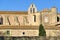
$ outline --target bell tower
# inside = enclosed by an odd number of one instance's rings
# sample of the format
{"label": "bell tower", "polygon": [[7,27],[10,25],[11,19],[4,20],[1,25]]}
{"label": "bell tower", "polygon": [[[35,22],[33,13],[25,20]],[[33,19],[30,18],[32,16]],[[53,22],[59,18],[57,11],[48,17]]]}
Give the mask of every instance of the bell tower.
{"label": "bell tower", "polygon": [[37,9],[35,5],[33,4],[32,3],[28,9],[28,14],[36,13],[37,11]]}
{"label": "bell tower", "polygon": [[39,16],[40,18],[40,13],[37,12],[37,8],[36,8],[35,4],[31,4],[29,8],[28,9],[28,16],[30,25],[35,25],[39,26],[40,22]]}

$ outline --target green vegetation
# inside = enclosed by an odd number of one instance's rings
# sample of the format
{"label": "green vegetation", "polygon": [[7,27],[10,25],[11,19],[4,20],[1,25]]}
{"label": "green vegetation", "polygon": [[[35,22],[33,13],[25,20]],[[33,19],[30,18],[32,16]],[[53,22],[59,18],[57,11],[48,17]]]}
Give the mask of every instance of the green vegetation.
{"label": "green vegetation", "polygon": [[46,33],[43,25],[41,24],[39,27],[39,36],[46,36]]}

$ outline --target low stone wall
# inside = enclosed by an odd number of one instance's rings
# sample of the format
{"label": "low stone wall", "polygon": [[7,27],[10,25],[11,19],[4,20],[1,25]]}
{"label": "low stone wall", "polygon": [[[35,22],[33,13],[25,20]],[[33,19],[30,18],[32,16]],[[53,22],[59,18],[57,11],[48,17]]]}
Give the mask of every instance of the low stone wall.
{"label": "low stone wall", "polygon": [[5,39],[3,40],[46,40],[46,37],[36,37],[38,36],[34,37],[28,37],[24,36],[26,37],[5,37]]}
{"label": "low stone wall", "polygon": [[[41,37],[5,37],[1,38],[0,36],[0,40],[56,40],[60,40],[60,37],[50,37],[52,36],[48,37],[44,37],[40,36]],[[3,38],[4,38],[5,39],[3,39]]]}

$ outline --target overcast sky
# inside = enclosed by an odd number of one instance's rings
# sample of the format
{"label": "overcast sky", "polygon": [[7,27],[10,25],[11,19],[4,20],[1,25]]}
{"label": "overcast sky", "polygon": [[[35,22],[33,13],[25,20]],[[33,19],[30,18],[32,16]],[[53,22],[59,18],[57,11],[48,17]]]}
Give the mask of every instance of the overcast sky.
{"label": "overcast sky", "polygon": [[27,11],[30,5],[30,4],[34,3],[36,6],[38,10],[39,11],[45,9],[43,8],[48,8],[49,9],[55,6],[57,9],[58,7],[58,12],[60,12],[60,0],[0,0],[0,11]]}

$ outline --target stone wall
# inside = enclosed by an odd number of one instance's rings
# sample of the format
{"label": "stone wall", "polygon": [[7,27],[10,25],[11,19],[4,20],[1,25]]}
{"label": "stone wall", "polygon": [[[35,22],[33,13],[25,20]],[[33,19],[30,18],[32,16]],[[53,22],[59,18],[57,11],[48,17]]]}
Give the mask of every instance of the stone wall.
{"label": "stone wall", "polygon": [[52,30],[46,30],[46,36],[60,36],[60,30],[56,30],[50,29]]}
{"label": "stone wall", "polygon": [[24,30],[18,29],[19,30],[15,29],[3,29],[5,30],[1,29],[0,32],[0,36],[16,36],[14,37],[20,36],[18,37],[25,36],[38,36],[38,32],[40,31],[37,30],[28,30],[24,29],[26,30],[22,29]]}
{"label": "stone wall", "polygon": [[[35,37],[30,36],[32,37],[24,36],[26,37],[22,36],[24,37],[0,37],[0,40],[56,40],[60,40],[60,37],[51,37],[53,36],[46,37],[42,36],[38,37],[40,36],[33,36]],[[2,38],[3,38],[4,39],[2,39]]]}

